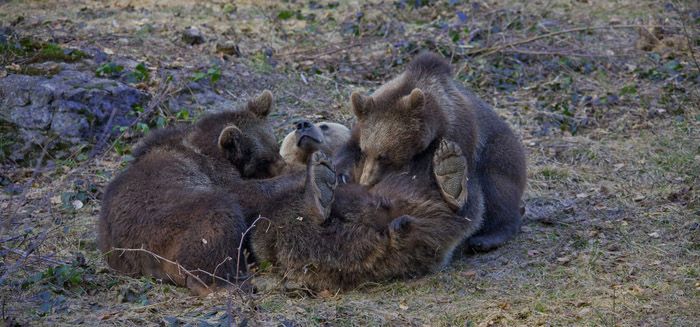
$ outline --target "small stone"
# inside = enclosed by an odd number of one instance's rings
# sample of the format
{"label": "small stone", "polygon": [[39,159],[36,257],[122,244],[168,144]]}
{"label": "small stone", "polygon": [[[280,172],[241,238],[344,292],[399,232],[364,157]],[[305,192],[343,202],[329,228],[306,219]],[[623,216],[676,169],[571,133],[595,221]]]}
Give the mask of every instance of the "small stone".
{"label": "small stone", "polygon": [[582,309],[578,312],[578,316],[584,316],[590,313],[591,311],[591,309],[587,307],[586,307]]}
{"label": "small stone", "polygon": [[185,30],[182,35],[182,40],[186,43],[190,45],[200,44],[205,42],[205,40],[203,36],[199,30],[195,27],[190,27],[186,29]]}
{"label": "small stone", "polygon": [[564,264],[570,262],[571,260],[569,256],[562,256],[564,257],[560,257],[556,259],[557,261],[558,262]]}
{"label": "small stone", "polygon": [[650,233],[647,235],[653,238],[659,238],[660,236],[661,235],[657,232],[654,232]]}
{"label": "small stone", "polygon": [[239,48],[237,44],[233,41],[225,41],[223,42],[218,42],[216,45],[216,51],[224,54],[238,57],[242,56]]}
{"label": "small stone", "polygon": [[71,204],[75,210],[79,210],[79,209],[83,208],[84,205],[82,201],[79,200],[75,200],[71,202]]}

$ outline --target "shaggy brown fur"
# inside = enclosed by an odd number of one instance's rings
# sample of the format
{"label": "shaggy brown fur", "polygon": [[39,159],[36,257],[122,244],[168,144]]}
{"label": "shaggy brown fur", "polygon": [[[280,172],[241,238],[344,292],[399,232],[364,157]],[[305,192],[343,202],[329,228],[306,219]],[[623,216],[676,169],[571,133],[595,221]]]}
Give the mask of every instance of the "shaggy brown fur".
{"label": "shaggy brown fur", "polygon": [[[479,250],[491,249],[513,237],[520,228],[520,203],[526,180],[525,156],[522,146],[507,124],[500,119],[491,108],[452,79],[449,65],[441,58],[433,54],[421,54],[412,61],[405,72],[381,87],[372,96],[364,96],[354,92],[351,97],[352,107],[358,121],[353,130],[351,139],[337,155],[337,168],[340,174],[351,180],[367,185],[375,185],[391,173],[403,173],[414,176],[432,160],[439,140],[445,138],[457,143],[465,157],[469,172],[466,190],[461,183],[452,182],[439,187],[443,195],[447,195],[446,200],[458,209],[459,214],[482,226],[478,233],[469,239],[470,247]],[[425,189],[435,189],[434,185]]]}
{"label": "shaggy brown fur", "polygon": [[[258,259],[272,263],[286,278],[299,282],[314,290],[327,290],[349,289],[366,282],[379,282],[387,279],[419,276],[435,271],[448,263],[454,248],[477,227],[472,222],[457,215],[446,204],[438,191],[430,187],[433,182],[428,165],[420,175],[389,174],[370,189],[358,184],[341,185],[334,192],[336,177],[332,162],[321,152],[315,152],[308,165],[308,173],[305,191],[290,194],[283,202],[286,206],[270,205],[263,213],[271,222],[258,223],[251,238],[253,251]],[[438,162],[450,156],[435,158]],[[325,206],[331,206],[330,214]]]}
{"label": "shaggy brown fur", "polygon": [[[180,271],[177,266],[160,261],[145,253],[134,252],[116,253],[112,248],[142,248],[178,263],[188,270],[200,269],[213,273],[222,278],[232,280],[236,277],[246,277],[247,267],[243,261],[237,268],[238,250],[242,235],[258,212],[259,203],[275,200],[275,195],[303,186],[303,174],[293,175],[265,180],[257,179],[271,177],[277,174],[284,164],[278,152],[279,148],[266,119],[272,105],[272,94],[266,91],[242,110],[209,115],[193,125],[169,128],[154,132],[134,150],[135,161],[110,182],[105,192],[98,229],[99,248],[105,253],[107,262],[113,268],[128,275],[146,275],[191,288],[195,293],[203,294],[211,291]],[[203,274],[196,274],[207,283],[213,283],[213,279]]]}

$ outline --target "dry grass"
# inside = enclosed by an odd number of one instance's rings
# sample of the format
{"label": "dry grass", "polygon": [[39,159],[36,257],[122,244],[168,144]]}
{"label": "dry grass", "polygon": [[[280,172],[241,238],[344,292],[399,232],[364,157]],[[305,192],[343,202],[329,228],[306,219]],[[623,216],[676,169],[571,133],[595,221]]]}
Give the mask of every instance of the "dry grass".
{"label": "dry grass", "polygon": [[[638,31],[630,26],[662,25],[667,37],[684,38],[682,19],[697,56],[700,28],[692,2],[674,3],[672,8],[655,1],[479,1],[451,6],[447,1],[414,9],[413,1],[363,4],[341,1],[336,8],[321,0],[317,10],[306,1],[288,3],[241,1],[231,8],[225,1],[198,3],[186,1],[90,2],[68,0],[48,2],[9,1],[0,5],[0,22],[10,22],[25,17],[15,28],[20,33],[71,47],[95,46],[159,69],[173,68],[189,73],[220,64],[226,84],[216,88],[233,102],[266,87],[273,90],[277,98],[276,132],[285,133],[289,120],[299,116],[351,122],[346,99],[352,89],[371,90],[396,72],[418,49],[429,48],[453,59],[457,77],[488,101],[520,134],[529,152],[529,179],[526,222],[519,237],[498,250],[480,254],[464,254],[443,272],[415,280],[368,285],[351,292],[313,297],[303,293],[285,292],[271,274],[260,273],[256,281],[263,291],[243,299],[225,291],[205,298],[192,297],[184,290],[152,280],[123,277],[108,271],[94,243],[100,191],[122,164],[122,157],[112,152],[87,162],[62,161],[50,172],[18,167],[2,174],[27,188],[21,195],[0,194],[3,228],[0,236],[1,312],[5,323],[139,325],[182,323],[290,325],[668,325],[691,326],[700,324],[700,76],[687,48],[670,46],[650,52],[637,48]],[[210,42],[190,48],[178,40],[180,31],[190,25],[199,26]],[[244,56],[223,61],[213,48],[217,40],[236,40]],[[62,206],[61,195],[66,192],[85,192],[85,206],[77,210]],[[594,30],[579,30],[587,26],[611,26]],[[467,18],[458,26],[460,10]]]}

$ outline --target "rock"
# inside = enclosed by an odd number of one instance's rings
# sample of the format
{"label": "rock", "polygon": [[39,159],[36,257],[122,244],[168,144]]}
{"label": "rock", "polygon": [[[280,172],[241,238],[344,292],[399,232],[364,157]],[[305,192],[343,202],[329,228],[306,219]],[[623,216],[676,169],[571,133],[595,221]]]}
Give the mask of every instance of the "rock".
{"label": "rock", "polygon": [[183,33],[182,34],[182,40],[186,43],[190,45],[200,44],[205,42],[205,40],[203,36],[199,30],[195,27],[190,27],[186,29],[185,29]]}
{"label": "rock", "polygon": [[238,57],[242,56],[239,48],[237,44],[233,41],[226,41],[224,42],[218,42],[216,45],[216,51],[224,54]]}
{"label": "rock", "polygon": [[45,148],[55,158],[60,158],[60,152],[51,151],[60,148],[65,149],[79,145],[94,144],[102,139],[102,135],[113,136],[119,132],[113,127],[130,125],[137,116],[130,115],[135,105],[145,106],[151,96],[122,82],[95,77],[93,72],[86,72],[64,69],[52,77],[10,74],[0,80],[0,120],[9,123],[16,133],[12,136],[17,140],[11,146],[10,159],[20,162],[35,156],[37,148]]}

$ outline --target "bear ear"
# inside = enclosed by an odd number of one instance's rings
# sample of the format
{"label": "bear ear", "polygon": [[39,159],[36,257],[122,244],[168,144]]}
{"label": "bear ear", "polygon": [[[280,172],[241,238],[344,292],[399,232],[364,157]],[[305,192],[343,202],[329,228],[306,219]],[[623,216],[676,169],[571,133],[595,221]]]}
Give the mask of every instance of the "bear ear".
{"label": "bear ear", "polygon": [[237,127],[232,125],[224,128],[220,134],[218,141],[219,148],[223,150],[232,152],[237,153],[240,148],[241,148],[240,144],[243,137],[243,132]]}
{"label": "bear ear", "polygon": [[367,115],[368,109],[372,104],[373,101],[371,97],[362,95],[358,92],[353,92],[351,95],[351,103],[353,112],[358,119],[361,119]]}
{"label": "bear ear", "polygon": [[271,111],[272,108],[273,98],[271,91],[265,89],[261,94],[254,99],[249,100],[247,107],[248,109],[259,117],[262,118],[266,117]]}
{"label": "bear ear", "polygon": [[425,102],[425,96],[422,90],[418,88],[414,88],[409,95],[402,98],[402,101],[407,108],[411,110],[420,109],[424,106]]}

